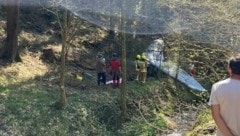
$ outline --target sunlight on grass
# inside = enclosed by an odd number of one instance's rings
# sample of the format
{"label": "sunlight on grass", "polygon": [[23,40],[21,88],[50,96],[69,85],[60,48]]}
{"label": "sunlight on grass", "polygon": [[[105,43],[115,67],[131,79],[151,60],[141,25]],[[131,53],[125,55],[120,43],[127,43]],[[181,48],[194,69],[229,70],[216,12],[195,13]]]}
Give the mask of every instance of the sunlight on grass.
{"label": "sunlight on grass", "polygon": [[210,108],[206,107],[203,107],[201,111],[198,115],[196,120],[196,124],[192,131],[189,132],[185,135],[188,136],[210,136],[214,135],[213,133],[216,128],[216,126],[213,119],[212,118]]}
{"label": "sunlight on grass", "polygon": [[[59,94],[58,86],[44,84],[40,81],[34,80],[35,76],[44,76],[48,70],[48,66],[43,64],[37,59],[39,58],[28,55],[23,57],[23,63],[16,63],[9,66],[3,67],[0,69],[4,74],[0,76],[1,85],[0,92],[3,99],[4,110],[2,110],[2,114],[7,116],[3,117],[5,122],[4,126],[5,130],[10,135],[47,135],[51,136],[58,135],[102,135],[106,136],[119,135],[123,135],[130,136],[135,135],[144,136],[160,134],[165,130],[177,128],[178,123],[171,119],[170,115],[174,112],[174,95],[178,94],[178,92],[174,92],[175,86],[166,86],[174,81],[163,80],[163,76],[157,80],[154,78],[148,78],[147,83],[143,84],[138,82],[128,82],[127,89],[128,120],[121,129],[116,130],[116,123],[120,113],[119,100],[120,93],[119,89],[113,89],[109,86],[102,86],[98,88],[84,89],[67,86],[67,107],[63,110],[59,110],[55,107],[55,103],[59,100],[60,95]],[[84,78],[83,80],[88,83],[93,83],[92,78]],[[66,73],[67,77],[78,78],[79,75],[73,76],[72,73]]]}
{"label": "sunlight on grass", "polygon": [[[42,42],[49,41],[50,39],[50,37],[42,34],[38,34],[30,32],[25,32],[27,31],[22,30],[19,35],[19,39],[25,42],[29,42],[27,43],[29,44],[40,44]],[[24,43],[24,44],[28,44],[26,43]]]}
{"label": "sunlight on grass", "polygon": [[6,86],[10,85],[27,81],[33,79],[37,76],[43,76],[48,70],[48,66],[40,61],[39,58],[27,54],[27,55],[22,56],[23,62],[24,63],[16,63],[3,67],[0,68],[1,73],[3,73],[0,76],[0,86]]}

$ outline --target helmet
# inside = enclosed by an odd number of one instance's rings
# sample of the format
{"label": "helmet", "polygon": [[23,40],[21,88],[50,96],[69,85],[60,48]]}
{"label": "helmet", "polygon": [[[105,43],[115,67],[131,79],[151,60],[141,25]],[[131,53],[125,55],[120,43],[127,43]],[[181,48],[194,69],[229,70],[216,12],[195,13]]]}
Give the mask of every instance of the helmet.
{"label": "helmet", "polygon": [[142,55],[141,58],[143,60],[147,60],[147,57],[144,55]]}
{"label": "helmet", "polygon": [[136,59],[141,59],[141,55],[138,54],[136,57]]}

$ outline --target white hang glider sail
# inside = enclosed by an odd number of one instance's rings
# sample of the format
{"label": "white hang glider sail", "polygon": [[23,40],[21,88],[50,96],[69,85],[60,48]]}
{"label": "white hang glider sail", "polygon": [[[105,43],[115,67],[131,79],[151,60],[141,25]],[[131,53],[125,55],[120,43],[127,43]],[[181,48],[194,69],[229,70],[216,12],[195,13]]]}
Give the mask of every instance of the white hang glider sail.
{"label": "white hang glider sail", "polygon": [[174,62],[165,61],[163,48],[164,48],[164,43],[162,39],[157,39],[148,47],[147,51],[142,54],[145,54],[147,56],[148,60],[149,63],[173,78],[175,78],[176,79],[190,88],[197,91],[201,91],[202,92],[207,90],[202,87],[202,86],[197,80],[182,69],[177,67],[177,64],[172,63]]}

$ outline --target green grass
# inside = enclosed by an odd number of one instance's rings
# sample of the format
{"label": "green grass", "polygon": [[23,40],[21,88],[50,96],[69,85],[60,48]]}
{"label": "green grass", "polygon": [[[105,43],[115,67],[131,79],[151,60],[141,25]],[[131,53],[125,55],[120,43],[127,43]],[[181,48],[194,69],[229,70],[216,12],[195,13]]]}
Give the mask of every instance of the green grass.
{"label": "green grass", "polygon": [[1,87],[0,88],[0,93],[3,93],[5,90],[5,88]]}
{"label": "green grass", "polygon": [[[158,115],[162,114],[167,116],[172,114],[175,110],[175,106],[178,98],[176,100],[175,96],[181,92],[175,92],[176,86],[169,86],[167,85],[173,81],[171,79],[167,80],[162,77],[157,80],[154,78],[149,78],[146,84],[142,84],[137,82],[127,82],[127,98],[128,116],[126,121],[121,128],[117,129],[116,126],[118,118],[120,114],[119,100],[120,96],[120,89],[113,89],[109,86],[95,88],[93,87],[83,90],[76,88],[67,87],[67,105],[64,109],[60,110],[55,107],[55,103],[59,100],[59,92],[57,84],[49,86],[40,82],[34,81],[29,81],[7,86],[4,88],[0,88],[0,92],[7,94],[2,98],[0,99],[5,108],[2,110],[0,115],[4,115],[4,131],[10,135],[43,136],[64,136],[68,135],[77,136],[93,135],[100,136],[150,136],[160,134],[169,127],[165,119]],[[89,79],[84,79],[90,82],[89,83],[94,84],[96,83]]]}
{"label": "green grass", "polygon": [[163,130],[167,128],[167,126],[166,122],[163,121],[163,119],[159,119],[157,120],[158,119],[147,122],[143,120],[136,122],[126,123],[124,126],[124,131],[119,131],[121,135],[128,136],[151,136],[161,133],[162,131]]}
{"label": "green grass", "polygon": [[[119,104],[119,89],[111,89],[111,87],[103,87],[96,90],[81,90],[68,88],[68,104],[66,108],[62,110],[55,109],[54,103],[59,100],[59,94],[57,86],[49,87],[42,86],[41,83],[27,82],[22,84],[11,86],[13,85],[8,86],[8,92],[6,97],[2,101],[6,109],[1,113],[6,116],[4,119],[7,133],[19,135],[32,135],[41,136],[46,135],[50,136],[81,135],[96,135],[100,136],[115,135],[138,135],[147,135],[156,133],[159,128],[166,129],[167,127],[163,120],[155,118],[154,114],[151,113],[151,116],[146,116],[150,123],[144,122],[143,118],[139,116],[138,108],[137,110],[130,101],[134,99],[134,97],[139,96],[139,98],[143,98],[151,92],[148,85],[141,85],[133,82],[128,85],[129,95],[128,103],[129,107],[128,112],[128,120],[125,125],[126,127],[116,130],[116,121],[120,113]],[[149,108],[149,112],[153,111],[153,107]],[[150,124],[157,127],[155,128],[148,124]],[[5,89],[1,88],[2,93]],[[133,118],[137,118],[137,120],[133,120]]]}
{"label": "green grass", "polygon": [[212,118],[210,108],[205,106],[204,106],[200,109],[202,109],[198,114],[198,115],[196,119],[196,123],[192,131],[188,132],[187,135],[188,136],[211,136],[215,134],[213,133],[215,132],[211,131],[208,132],[206,128],[215,128],[216,130],[216,126]]}
{"label": "green grass", "polygon": [[109,132],[104,132],[104,126],[97,123],[97,119],[94,114],[88,106],[88,101],[84,102],[81,100],[80,93],[74,97],[72,96],[68,97],[68,106],[63,110],[57,110],[53,104],[58,100],[58,92],[56,87],[51,90],[32,84],[30,85],[25,85],[14,89],[17,90],[10,90],[10,92],[6,99],[4,100],[5,110],[3,114],[6,115],[6,126],[16,128],[11,130],[14,131],[8,133],[14,133],[17,135],[46,135],[53,136],[58,135],[62,136],[69,135],[87,135],[91,134],[102,135],[101,133],[107,134]]}

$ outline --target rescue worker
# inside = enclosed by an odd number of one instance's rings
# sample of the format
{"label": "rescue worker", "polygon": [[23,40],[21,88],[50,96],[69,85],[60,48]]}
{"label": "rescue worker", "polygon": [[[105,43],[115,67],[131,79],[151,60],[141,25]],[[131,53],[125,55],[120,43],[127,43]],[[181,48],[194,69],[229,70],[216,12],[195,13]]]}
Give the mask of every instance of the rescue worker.
{"label": "rescue worker", "polygon": [[139,63],[141,60],[141,55],[138,54],[136,57],[135,64],[135,72],[136,76],[135,80],[138,81],[139,80],[140,70]]}
{"label": "rescue worker", "polygon": [[147,65],[148,67],[147,58],[144,54],[141,56],[141,61],[139,61],[139,65],[140,77],[140,82],[145,83],[147,78]]}
{"label": "rescue worker", "polygon": [[196,71],[195,66],[193,63],[190,63],[189,66],[189,72],[191,76],[194,76]]}
{"label": "rescue worker", "polygon": [[117,59],[117,54],[115,53],[113,53],[112,58],[110,62],[110,65],[111,69],[110,74],[112,75],[113,83],[113,87],[119,87],[120,83],[121,66],[121,64],[118,58]]}
{"label": "rescue worker", "polygon": [[97,57],[96,69],[97,73],[97,84],[100,85],[101,81],[105,86],[106,82],[106,65],[102,54],[99,54]]}

